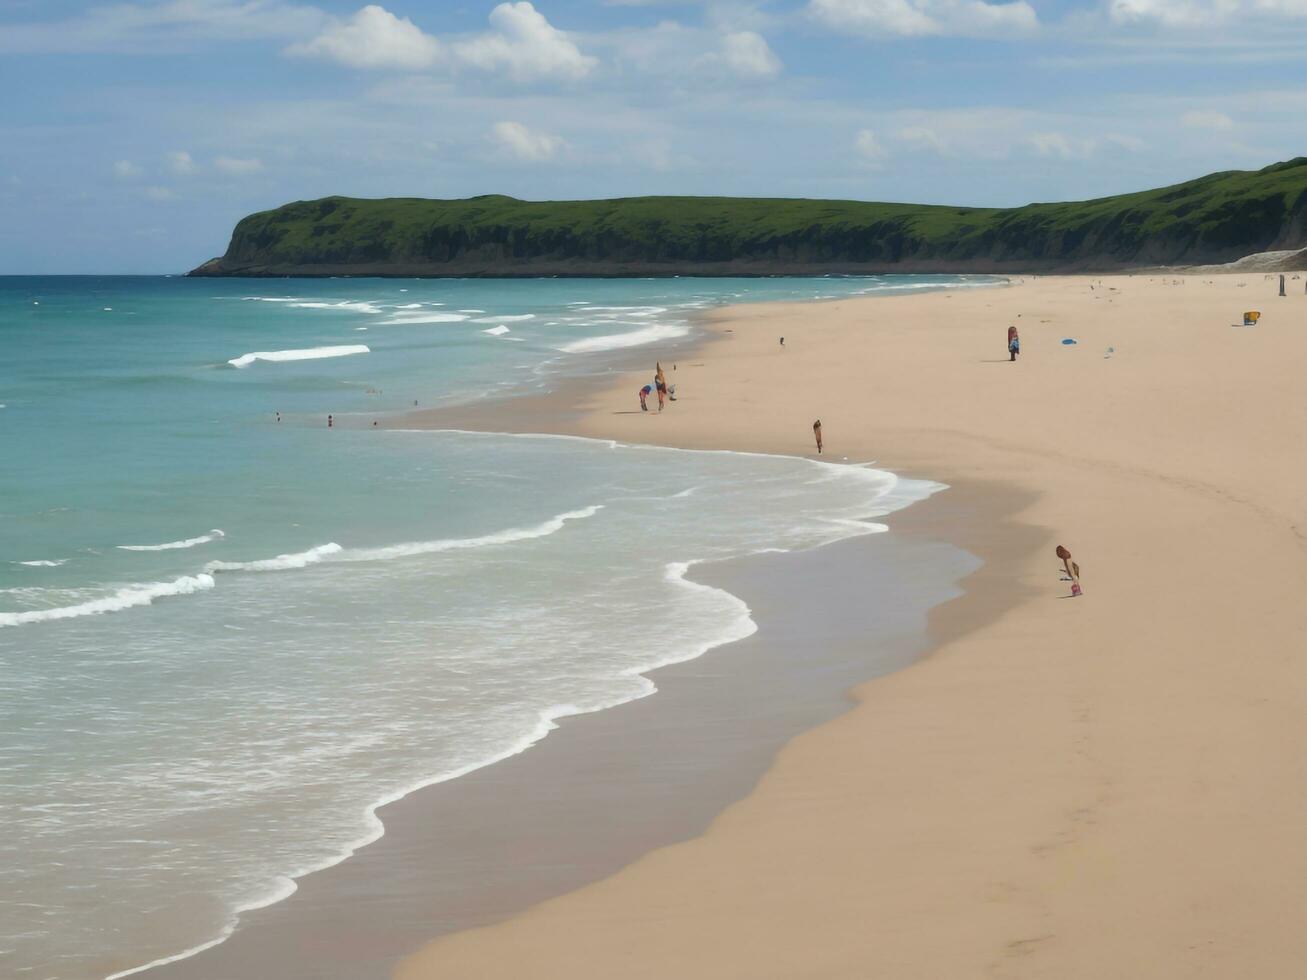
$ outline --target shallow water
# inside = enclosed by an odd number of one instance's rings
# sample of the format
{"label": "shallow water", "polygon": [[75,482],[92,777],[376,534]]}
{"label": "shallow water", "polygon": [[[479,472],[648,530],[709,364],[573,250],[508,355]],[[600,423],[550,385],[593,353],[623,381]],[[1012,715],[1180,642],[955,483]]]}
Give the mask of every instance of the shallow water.
{"label": "shallow water", "polygon": [[[371,812],[377,803],[523,749],[562,715],[606,707],[650,692],[639,672],[747,634],[753,623],[738,598],[684,580],[687,563],[775,548],[802,548],[877,529],[867,522],[934,489],[871,469],[747,454],[693,453],[560,438],[326,428],[325,417],[373,414],[548,385],[557,375],[592,369],[594,353],[651,338],[663,344],[688,332],[687,311],[720,302],[839,294],[937,283],[938,278],[887,280],[409,282],[0,279],[0,447],[0,768],[0,966],[5,976],[102,977],[105,963],[147,963],[220,938],[236,912],[286,895],[292,877],[333,862],[381,831]],[[295,352],[365,347],[323,358]]]}

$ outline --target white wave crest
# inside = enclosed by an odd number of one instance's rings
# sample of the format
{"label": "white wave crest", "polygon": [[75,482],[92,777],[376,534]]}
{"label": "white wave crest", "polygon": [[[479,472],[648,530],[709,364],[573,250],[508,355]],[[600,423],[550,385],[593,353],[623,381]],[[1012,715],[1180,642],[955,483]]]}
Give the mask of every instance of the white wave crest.
{"label": "white wave crest", "polygon": [[277,571],[303,568],[321,561],[343,550],[339,544],[331,542],[307,550],[303,552],[282,554],[273,558],[242,562],[212,561],[205,565],[205,571],[209,573],[241,571]]}
{"label": "white wave crest", "polygon": [[513,543],[547,536],[562,530],[567,522],[589,518],[603,509],[603,505],[593,505],[557,515],[539,524],[523,528],[511,528],[475,537],[412,542],[374,548],[357,548],[345,549],[333,542],[315,547],[303,552],[284,554],[273,558],[243,562],[213,561],[203,566],[206,573],[295,570],[325,561],[338,562],[381,561],[449,551],[471,549]]}
{"label": "white wave crest", "polygon": [[512,315],[494,316],[478,318],[473,321],[479,323],[498,323],[504,321],[510,322],[530,320],[535,318],[535,314],[524,314],[520,315]]}
{"label": "white wave crest", "polygon": [[681,325],[659,324],[622,334],[593,337],[573,341],[556,348],[565,353],[591,353],[628,348],[686,336],[690,332],[688,326]]}
{"label": "white wave crest", "polygon": [[153,545],[121,545],[116,547],[122,550],[145,552],[185,549],[209,543],[225,536],[225,532],[220,529],[214,529],[206,534],[182,540]]}
{"label": "white wave crest", "polygon": [[615,313],[633,317],[648,317],[667,312],[667,308],[656,306],[590,306],[585,312],[590,313],[594,312]]}
{"label": "white wave crest", "polygon": [[0,627],[13,626],[115,612],[134,607],[150,605],[155,599],[173,596],[186,595],[214,588],[215,581],[211,575],[202,574],[193,576],[185,576],[169,582],[160,582],[124,587],[112,595],[69,606],[19,612],[0,612]]}
{"label": "white wave crest", "polygon": [[415,315],[411,314],[397,317],[393,317],[381,322],[387,325],[411,325],[435,323],[460,322],[469,319],[466,315],[457,313],[434,312]]}
{"label": "white wave crest", "polygon": [[471,549],[518,542],[547,536],[561,531],[568,521],[585,519],[593,516],[603,509],[603,505],[592,505],[581,509],[563,513],[531,527],[507,529],[471,538],[449,539],[404,543],[385,547],[366,549],[351,549],[342,553],[336,560],[343,561],[367,561],[386,560],[456,550]]}
{"label": "white wave crest", "polygon": [[482,331],[483,333],[494,336],[500,336],[510,332],[510,328],[505,325],[501,324],[498,326],[486,329]]}
{"label": "white wave crest", "polygon": [[317,301],[301,301],[288,304],[294,308],[317,309],[335,309],[372,314],[378,314],[382,312],[380,308],[370,302],[343,301],[334,303]]}
{"label": "white wave crest", "polygon": [[251,352],[229,360],[228,363],[237,368],[243,368],[257,361],[279,362],[331,358],[359,354],[370,353],[370,348],[365,345],[340,345],[305,349],[256,352]]}
{"label": "white wave crest", "polygon": [[17,564],[30,567],[57,567],[66,563],[67,559],[61,559],[59,560],[43,560],[21,561],[16,562]]}

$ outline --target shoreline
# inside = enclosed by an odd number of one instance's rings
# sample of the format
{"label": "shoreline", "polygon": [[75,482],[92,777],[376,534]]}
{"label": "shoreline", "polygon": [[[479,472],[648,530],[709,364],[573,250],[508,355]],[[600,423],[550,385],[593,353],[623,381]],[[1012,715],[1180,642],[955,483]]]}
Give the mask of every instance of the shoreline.
{"label": "shoreline", "polygon": [[[1297,459],[1282,448],[1307,429],[1293,366],[1305,352],[1302,299],[1276,299],[1260,274],[1203,278],[1046,278],[987,295],[941,295],[832,303],[818,316],[799,307],[739,307],[721,317],[736,328],[707,350],[682,395],[691,411],[649,426],[623,412],[624,389],[597,392],[573,422],[584,433],[642,442],[802,452],[811,416],[823,417],[828,448],[963,486],[982,480],[1013,506],[1007,529],[987,529],[983,512],[964,522],[973,535],[991,534],[986,583],[938,611],[934,654],[858,688],[856,709],[789,742],[750,796],[726,809],[702,836],[653,852],[610,878],[536,906],[506,923],[439,938],[395,972],[396,978],[622,975],[628,977],[1040,977],[1289,975],[1307,943],[1279,911],[1304,900],[1306,861],[1294,831],[1307,802],[1296,746],[1307,693],[1293,653],[1306,626],[1294,596],[1307,586]],[[1051,546],[1064,541],[1085,565],[1086,596],[1070,604]],[[1015,321],[1024,333],[1019,365],[1000,354],[1003,327]],[[1232,330],[1244,308],[1264,310],[1258,328]],[[970,623],[956,613],[992,603],[996,614]]]}
{"label": "shoreline", "polygon": [[[575,394],[579,386],[597,390],[644,359],[647,347],[600,351],[593,356],[591,369],[582,374],[562,377],[567,383],[547,397],[565,398]],[[241,921],[292,898],[297,890],[295,883],[354,858],[359,852],[381,838],[386,832],[378,819],[375,833],[351,845],[350,849],[309,872],[297,874],[294,881],[287,880],[265,899],[238,912]],[[113,976],[140,975],[146,973],[156,977],[161,970],[180,965],[211,950],[219,948],[231,938],[234,930],[226,930],[223,934],[187,950],[164,956],[149,963],[115,962]],[[538,395],[525,395],[516,398],[474,403],[450,408],[409,412],[382,420],[382,426],[393,427],[414,416],[433,414],[444,417],[457,411],[483,416],[488,406],[507,407],[511,412],[532,405]],[[689,336],[671,341],[674,356],[690,357],[702,344],[712,340],[699,327],[700,313],[690,316],[694,330]],[[465,772],[421,782],[397,792],[369,808],[374,817],[378,809],[434,786],[462,777]],[[521,745],[502,756],[480,764],[471,771],[494,765],[533,746],[553,727],[552,720],[542,720],[541,728]],[[702,568],[695,568],[691,581],[700,581]],[[840,298],[825,298],[804,303],[836,302]],[[939,289],[938,285],[930,284],[928,291]],[[514,426],[523,430],[530,426]]]}
{"label": "shoreline", "polygon": [[[849,708],[848,691],[858,682],[908,663],[927,650],[926,611],[949,598],[946,581],[976,574],[971,557],[927,532],[910,538],[892,532],[859,534],[807,550],[746,556],[697,564],[686,582],[748,599],[803,590],[816,577],[838,594],[869,561],[897,601],[875,606],[876,617],[830,608],[843,639],[814,682],[788,673],[785,640],[804,632],[802,609],[751,617],[758,629],[746,637],[722,639],[696,654],[640,672],[658,686],[654,693],[589,713],[562,715],[522,748],[460,775],[419,786],[373,809],[385,832],[328,867],[298,878],[295,893],[245,913],[227,938],[152,967],[137,967],[122,973],[179,980],[275,971],[280,977],[382,977],[430,937],[429,921],[414,912],[429,909],[448,932],[500,921],[534,903],[602,878],[656,847],[698,835],[724,806],[745,795],[785,740]],[[502,865],[502,856],[542,833],[551,841],[548,859],[526,869]],[[950,523],[950,488],[887,515],[889,520],[922,507],[939,516],[925,524]],[[705,722],[731,732],[723,717],[750,736],[722,734],[720,754],[691,751]],[[530,800],[557,810],[543,828],[534,817],[502,817]],[[877,650],[849,657],[848,636],[864,630],[876,630]],[[752,693],[761,721],[735,715],[740,691]],[[668,752],[670,731],[682,731],[686,745]],[[675,812],[659,815],[653,802],[676,801]],[[606,789],[595,796],[596,770],[608,773]],[[916,615],[922,628],[887,627]],[[557,869],[559,851],[572,854],[567,868]],[[912,590],[895,580],[904,574]]]}

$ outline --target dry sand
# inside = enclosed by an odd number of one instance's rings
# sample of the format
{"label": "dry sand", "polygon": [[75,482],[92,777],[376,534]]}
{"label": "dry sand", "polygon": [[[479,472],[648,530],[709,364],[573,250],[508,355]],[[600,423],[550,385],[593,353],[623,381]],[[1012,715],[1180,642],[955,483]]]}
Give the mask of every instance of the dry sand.
{"label": "dry sand", "polygon": [[[681,398],[661,416],[630,414],[643,373],[600,393],[565,428],[633,441],[809,454],[813,419],[823,419],[827,452],[958,485],[1009,488],[1022,522],[1044,534],[978,534],[988,590],[941,608],[936,628],[948,639],[931,658],[859,688],[857,709],[790,742],[753,793],[724,812],[703,836],[652,852],[610,878],[541,904],[506,923],[440,938],[399,968],[399,980],[469,977],[913,978],[1298,977],[1307,953],[1299,912],[1307,900],[1306,669],[1303,455],[1307,296],[1276,297],[1276,282],[1251,276],[1034,278],[1000,289],[728,310],[711,320],[718,338],[670,374]],[[1052,550],[1060,540],[1083,566],[1084,598],[1070,600]],[[1009,323],[1020,325],[1024,355],[1008,364],[1003,342]],[[1249,307],[1264,311],[1256,329],[1232,328]],[[985,622],[976,614],[983,601],[1003,611]]]}

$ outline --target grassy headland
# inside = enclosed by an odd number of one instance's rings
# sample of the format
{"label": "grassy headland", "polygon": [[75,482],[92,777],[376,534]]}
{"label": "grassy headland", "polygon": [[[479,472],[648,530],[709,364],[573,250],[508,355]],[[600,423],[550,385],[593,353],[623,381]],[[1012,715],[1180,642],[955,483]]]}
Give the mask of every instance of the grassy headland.
{"label": "grassy headland", "polygon": [[1254,252],[1307,246],[1307,156],[1254,171],[1226,171],[1165,188],[1080,202],[1034,204],[1006,209],[817,200],[708,197],[644,197],[595,201],[529,202],[495,194],[463,200],[330,198],[294,203],[243,218],[236,227],[226,254],[194,270],[191,275],[403,275],[407,276],[674,275],[1093,270],[1230,261]]}

